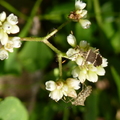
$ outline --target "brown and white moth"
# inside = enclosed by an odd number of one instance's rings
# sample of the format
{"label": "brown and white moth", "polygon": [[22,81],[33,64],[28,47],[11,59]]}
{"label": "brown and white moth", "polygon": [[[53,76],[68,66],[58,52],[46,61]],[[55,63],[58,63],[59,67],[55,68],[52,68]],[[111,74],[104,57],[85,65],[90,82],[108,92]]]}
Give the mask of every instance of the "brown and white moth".
{"label": "brown and white moth", "polygon": [[84,103],[86,99],[90,94],[92,90],[92,86],[87,86],[86,88],[81,91],[80,92],[74,100],[75,101],[70,102],[73,104],[71,105],[77,105],[75,106],[80,105],[84,106]]}
{"label": "brown and white moth", "polygon": [[87,53],[86,57],[86,61],[92,63],[96,68],[96,66],[100,66],[102,63],[102,57],[98,52],[98,50],[93,51],[91,48]]}

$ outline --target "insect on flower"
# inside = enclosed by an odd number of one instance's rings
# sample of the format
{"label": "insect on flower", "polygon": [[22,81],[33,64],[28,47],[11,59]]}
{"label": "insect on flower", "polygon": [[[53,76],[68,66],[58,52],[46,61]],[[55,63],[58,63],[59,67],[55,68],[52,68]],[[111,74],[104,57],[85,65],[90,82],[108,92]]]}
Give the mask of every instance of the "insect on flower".
{"label": "insect on flower", "polygon": [[102,63],[102,57],[98,52],[98,50],[93,51],[91,48],[87,53],[86,57],[86,61],[92,63],[96,68],[96,66],[100,66]]}
{"label": "insect on flower", "polygon": [[80,92],[77,97],[78,98],[73,99],[75,100],[71,102],[72,104],[73,105],[77,105],[75,106],[80,105],[84,106],[84,103],[86,99],[90,94],[92,90],[92,86],[87,86],[86,88],[81,91]]}

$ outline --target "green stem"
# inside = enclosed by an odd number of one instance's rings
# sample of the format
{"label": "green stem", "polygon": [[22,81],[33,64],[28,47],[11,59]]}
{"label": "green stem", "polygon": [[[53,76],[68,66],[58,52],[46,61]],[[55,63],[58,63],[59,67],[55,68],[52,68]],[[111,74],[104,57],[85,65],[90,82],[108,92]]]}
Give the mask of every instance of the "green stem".
{"label": "green stem", "polygon": [[62,75],[62,57],[60,53],[58,56],[59,68],[59,76],[61,79]]}
{"label": "green stem", "polygon": [[35,41],[42,42],[46,44],[48,46],[55,52],[58,54],[62,54],[60,50],[59,50],[48,41],[48,39],[54,35],[67,24],[71,21],[68,21],[66,22],[61,25],[56,29],[44,37],[35,37],[37,38],[33,37],[29,37],[21,38],[21,41]]}
{"label": "green stem", "polygon": [[60,54],[61,54],[61,51],[59,50],[54,46],[53,46],[46,38],[43,42],[52,49],[55,53]]}

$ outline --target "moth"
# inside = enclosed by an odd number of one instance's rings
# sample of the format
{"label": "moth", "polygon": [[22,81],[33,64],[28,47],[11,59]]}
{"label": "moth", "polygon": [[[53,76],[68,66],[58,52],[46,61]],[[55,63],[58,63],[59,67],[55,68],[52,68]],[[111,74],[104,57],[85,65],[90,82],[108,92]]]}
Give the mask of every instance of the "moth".
{"label": "moth", "polygon": [[96,68],[96,66],[100,66],[102,63],[102,57],[98,52],[98,50],[93,51],[91,48],[87,53],[86,57],[86,61],[92,63]]}
{"label": "moth", "polygon": [[87,97],[91,94],[92,90],[92,86],[87,86],[86,88],[79,92],[79,93],[75,99],[71,102],[72,104],[73,105],[77,105],[75,106],[80,105],[84,106],[84,103]]}

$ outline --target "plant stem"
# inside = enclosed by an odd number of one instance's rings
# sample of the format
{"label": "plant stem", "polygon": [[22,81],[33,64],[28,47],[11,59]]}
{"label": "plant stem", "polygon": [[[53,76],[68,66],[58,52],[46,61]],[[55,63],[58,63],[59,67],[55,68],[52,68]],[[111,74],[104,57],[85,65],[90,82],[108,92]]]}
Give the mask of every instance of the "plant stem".
{"label": "plant stem", "polygon": [[59,76],[61,79],[62,75],[62,57],[60,53],[58,56],[59,68]]}
{"label": "plant stem", "polygon": [[63,53],[59,50],[48,41],[48,39],[54,35],[67,24],[71,21],[67,21],[61,25],[56,29],[44,37],[29,37],[21,38],[21,41],[36,41],[45,43],[45,44],[51,48],[54,52],[58,54],[62,54]]}

